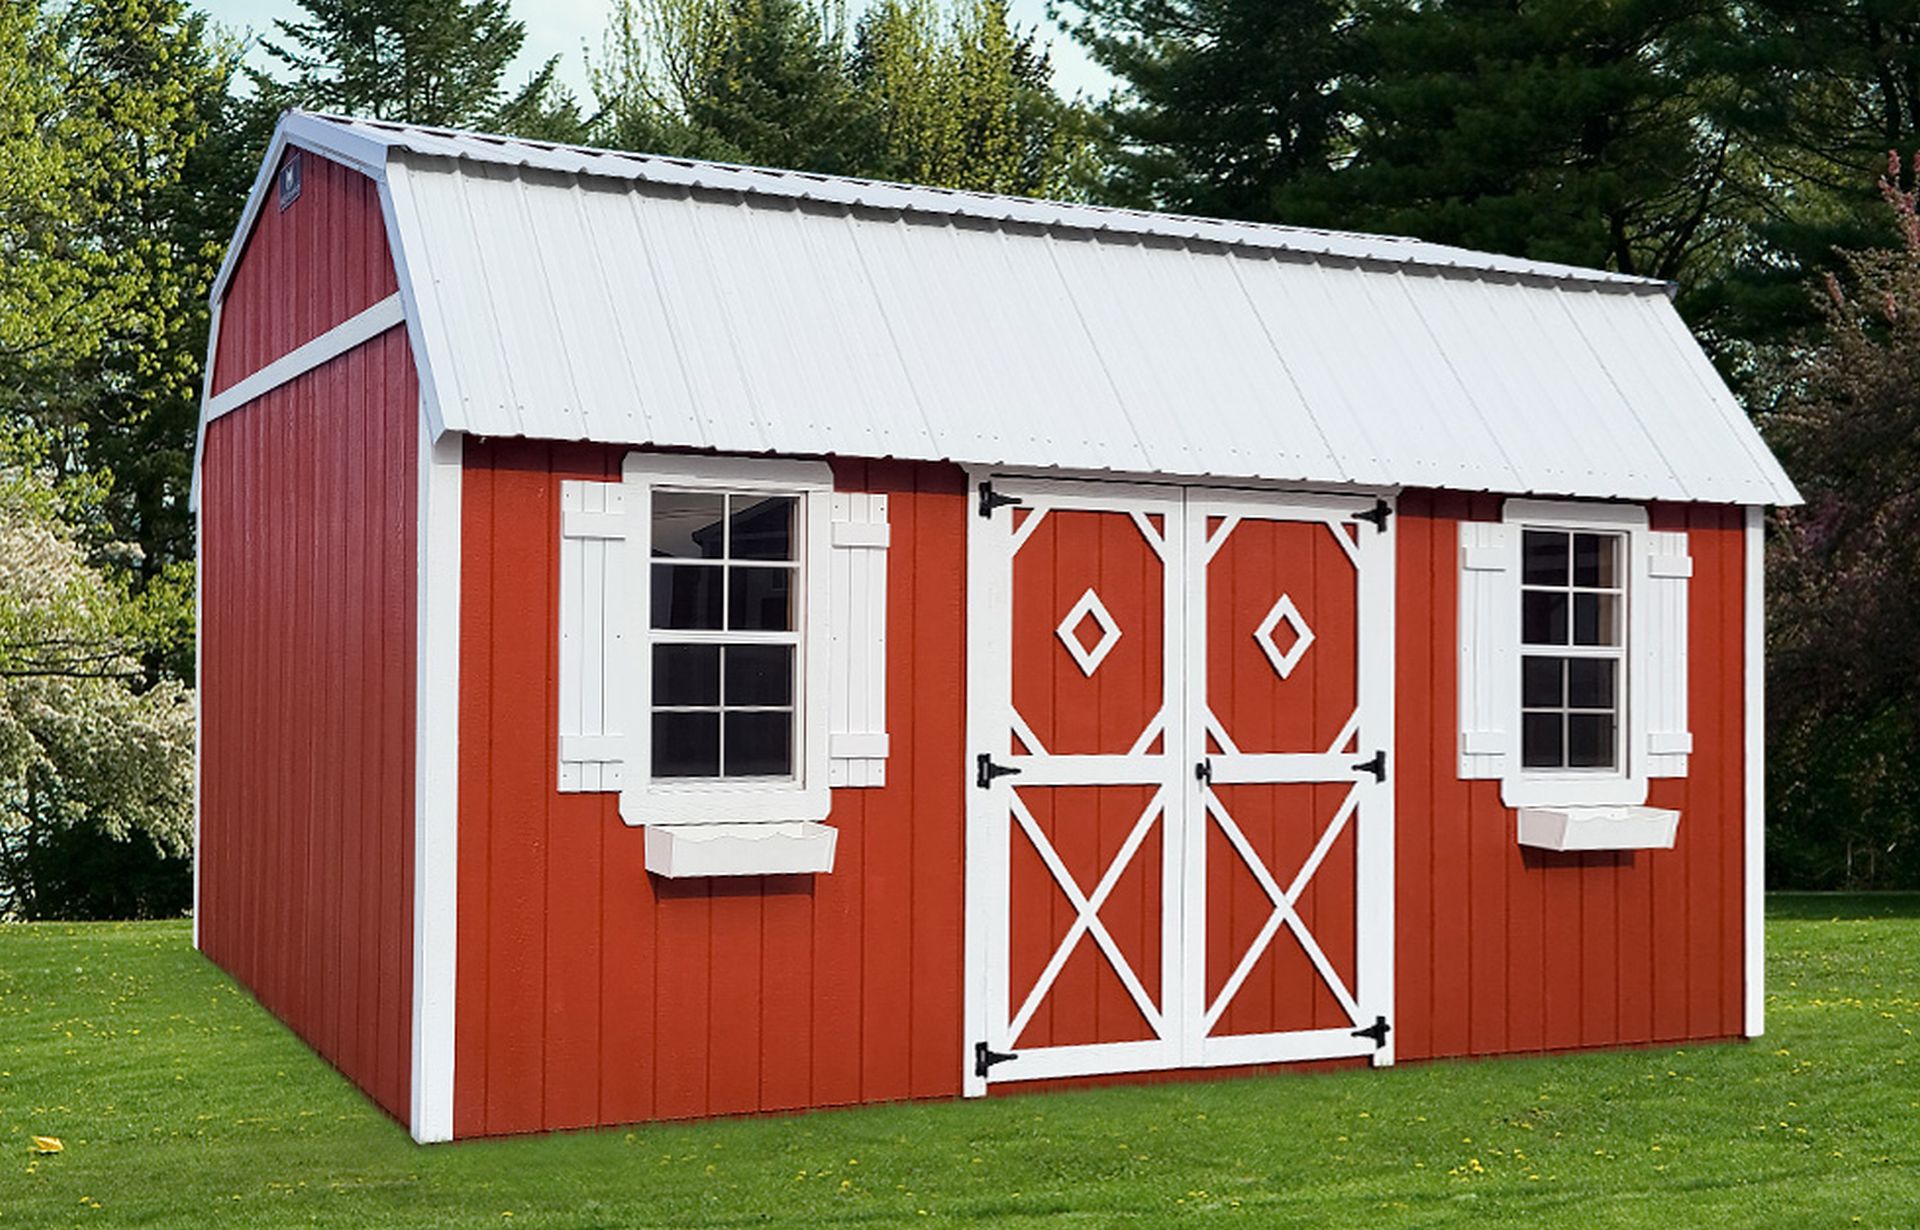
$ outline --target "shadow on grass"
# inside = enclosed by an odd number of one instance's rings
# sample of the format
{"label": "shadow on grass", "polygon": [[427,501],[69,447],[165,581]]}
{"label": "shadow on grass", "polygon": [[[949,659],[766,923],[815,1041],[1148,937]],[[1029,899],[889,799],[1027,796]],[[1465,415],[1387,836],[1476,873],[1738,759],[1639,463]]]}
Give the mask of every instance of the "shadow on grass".
{"label": "shadow on grass", "polygon": [[1768,918],[1813,921],[1835,919],[1920,918],[1920,892],[1770,892],[1765,900]]}

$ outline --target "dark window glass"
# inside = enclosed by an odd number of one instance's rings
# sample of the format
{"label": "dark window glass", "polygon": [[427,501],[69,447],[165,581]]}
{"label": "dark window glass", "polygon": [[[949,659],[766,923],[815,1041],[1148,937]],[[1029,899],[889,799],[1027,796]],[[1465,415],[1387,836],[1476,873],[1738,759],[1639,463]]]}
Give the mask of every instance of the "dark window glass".
{"label": "dark window glass", "polygon": [[1575,534],[1573,538],[1573,585],[1594,588],[1618,588],[1620,583],[1617,565],[1620,539],[1617,535]]}
{"label": "dark window glass", "polygon": [[724,496],[717,494],[656,491],[652,495],[651,551],[656,558],[719,559],[724,556]]}
{"label": "dark window glass", "polygon": [[652,770],[654,776],[662,778],[715,777],[720,768],[720,713],[712,711],[699,712],[657,712],[653,715]]}
{"label": "dark window glass", "polygon": [[730,497],[730,557],[734,559],[770,560],[794,560],[794,528],[797,512],[797,499],[793,497],[760,498],[736,495]]}
{"label": "dark window glass", "polygon": [[1577,645],[1616,645],[1620,643],[1618,632],[1618,597],[1611,594],[1575,593],[1573,597],[1573,643]]}
{"label": "dark window glass", "polygon": [[1614,765],[1614,716],[1610,713],[1572,713],[1567,716],[1567,765],[1576,768],[1608,768]]}
{"label": "dark window glass", "polygon": [[718,704],[720,696],[720,651],[717,645],[655,645],[653,653],[653,703],[658,706],[709,706]]}
{"label": "dark window glass", "polygon": [[729,777],[744,776],[791,776],[793,768],[791,711],[731,711],[725,714],[726,728],[725,775]]}
{"label": "dark window glass", "polygon": [[783,706],[792,704],[794,647],[789,645],[732,645],[725,649],[725,703],[729,706]]}
{"label": "dark window glass", "polygon": [[1523,584],[1565,586],[1568,582],[1569,534],[1535,530],[1525,530],[1523,534],[1522,555]]}
{"label": "dark window glass", "polygon": [[1522,705],[1528,708],[1557,708],[1563,705],[1563,660],[1558,658],[1538,657],[1524,657],[1522,667]]}
{"label": "dark window glass", "polygon": [[1563,719],[1560,713],[1528,714],[1522,716],[1522,763],[1525,768],[1559,768],[1565,765],[1562,747]]}
{"label": "dark window glass", "polygon": [[722,590],[723,568],[716,566],[693,564],[655,564],[652,569],[652,627],[659,629],[720,629],[722,620]]}
{"label": "dark window glass", "polygon": [[1536,645],[1563,645],[1568,643],[1568,595],[1562,592],[1540,591],[1522,591],[1522,643]]}
{"label": "dark window glass", "polygon": [[1567,661],[1567,707],[1574,709],[1613,709],[1615,705],[1615,680],[1616,662],[1608,659],[1573,658]]}
{"label": "dark window glass", "polygon": [[728,626],[732,630],[755,631],[785,631],[793,629],[791,594],[792,570],[784,567],[748,566],[729,566],[730,584]]}

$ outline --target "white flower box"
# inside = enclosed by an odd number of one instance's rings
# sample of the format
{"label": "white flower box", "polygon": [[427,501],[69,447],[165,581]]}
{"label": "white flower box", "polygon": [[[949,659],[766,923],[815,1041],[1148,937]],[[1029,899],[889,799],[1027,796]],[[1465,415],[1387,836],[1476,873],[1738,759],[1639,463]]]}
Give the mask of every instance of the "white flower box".
{"label": "white flower box", "polygon": [[838,831],[829,825],[813,822],[769,822],[761,823],[717,823],[655,824],[646,829],[646,865],[649,872],[668,878],[826,873],[832,870]]}
{"label": "white flower box", "polygon": [[1679,811],[1641,806],[1576,806],[1568,807],[1529,807],[1518,810],[1518,844],[1553,851],[1672,849],[1677,832]]}

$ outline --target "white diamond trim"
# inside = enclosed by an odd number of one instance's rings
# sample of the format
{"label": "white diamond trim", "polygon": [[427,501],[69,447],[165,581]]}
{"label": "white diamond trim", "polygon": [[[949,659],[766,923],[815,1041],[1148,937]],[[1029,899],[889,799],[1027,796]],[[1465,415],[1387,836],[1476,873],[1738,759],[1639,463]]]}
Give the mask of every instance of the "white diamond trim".
{"label": "white diamond trim", "polygon": [[[1316,636],[1301,616],[1289,595],[1283,594],[1270,610],[1252,635],[1280,678],[1286,679],[1307,651]],[[1281,652],[1272,639],[1272,631],[1282,621],[1287,622],[1297,638],[1287,651]]]}
{"label": "white diamond trim", "polygon": [[[1085,676],[1092,676],[1121,637],[1121,630],[1094,590],[1090,586],[1073,606],[1056,629],[1056,634]],[[1089,614],[1103,631],[1101,636],[1091,649],[1083,645],[1074,631]]]}

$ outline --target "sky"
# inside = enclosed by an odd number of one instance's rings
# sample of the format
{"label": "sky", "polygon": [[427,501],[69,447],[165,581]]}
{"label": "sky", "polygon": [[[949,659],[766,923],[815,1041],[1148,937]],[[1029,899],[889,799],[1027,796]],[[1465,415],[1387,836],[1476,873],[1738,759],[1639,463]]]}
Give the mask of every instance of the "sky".
{"label": "sky", "polygon": [[[610,0],[514,0],[514,16],[525,23],[527,34],[522,53],[509,72],[508,85],[516,85],[553,54],[562,57],[559,73],[562,82],[588,103],[592,98],[587,86],[584,50],[600,55],[601,35]],[[1045,0],[1010,0],[1010,12],[1017,27],[1041,29],[1041,42],[1051,44],[1056,89],[1067,95],[1081,92],[1103,97],[1113,80],[1089,60],[1079,46],[1055,28],[1045,15]],[[271,34],[273,19],[298,17],[302,14],[294,0],[196,0],[197,5],[223,25],[241,33]],[[267,63],[256,47],[252,57],[256,63]],[[857,9],[861,0],[851,0],[850,9]]]}

